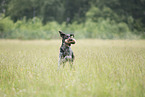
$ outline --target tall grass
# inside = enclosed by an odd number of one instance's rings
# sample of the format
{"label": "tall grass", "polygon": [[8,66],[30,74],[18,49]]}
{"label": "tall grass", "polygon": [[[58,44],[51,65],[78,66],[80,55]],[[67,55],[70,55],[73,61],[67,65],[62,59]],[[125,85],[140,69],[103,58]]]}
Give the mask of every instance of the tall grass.
{"label": "tall grass", "polygon": [[61,66],[61,70],[57,72],[57,64],[58,60],[59,48],[61,41],[59,40],[55,40],[43,41],[45,40],[37,41],[31,41],[9,40],[0,40],[0,96],[3,97],[145,97],[145,46],[145,41],[143,40],[134,41],[124,40],[78,40],[76,45],[73,45],[72,48],[75,54],[75,60],[74,65],[75,69],[71,70],[68,63],[63,70]]}

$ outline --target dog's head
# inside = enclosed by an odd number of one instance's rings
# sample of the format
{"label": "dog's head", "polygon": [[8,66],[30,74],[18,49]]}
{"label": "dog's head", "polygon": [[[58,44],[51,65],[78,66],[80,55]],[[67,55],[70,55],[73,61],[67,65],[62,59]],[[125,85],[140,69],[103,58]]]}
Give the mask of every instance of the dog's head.
{"label": "dog's head", "polygon": [[74,34],[66,34],[61,31],[59,31],[60,35],[62,38],[62,42],[68,44],[69,45],[77,43],[76,42],[76,40],[74,38]]}

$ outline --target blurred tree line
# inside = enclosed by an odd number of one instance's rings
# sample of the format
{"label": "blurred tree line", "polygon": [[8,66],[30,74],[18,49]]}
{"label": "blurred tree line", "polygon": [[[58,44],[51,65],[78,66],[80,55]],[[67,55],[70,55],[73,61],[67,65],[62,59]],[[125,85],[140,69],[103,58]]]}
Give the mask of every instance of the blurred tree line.
{"label": "blurred tree line", "polygon": [[[79,33],[81,34],[83,38],[113,38],[116,36],[120,36],[119,38],[128,34],[129,35],[128,33],[139,35],[143,38],[145,37],[145,0],[0,0],[0,33],[0,37],[3,38],[11,38],[10,34],[16,33],[19,28],[19,33],[26,32],[28,32],[24,30],[24,27],[22,30],[22,25],[30,23],[30,24],[34,26],[34,25],[36,21],[36,27],[41,28],[42,31],[46,32],[44,26],[50,26],[52,25],[47,25],[56,22],[57,27],[59,29],[65,30],[66,32],[69,31],[74,31],[75,33]],[[46,33],[46,35],[50,33],[55,33],[54,32],[50,30],[50,31]],[[8,32],[7,27],[10,27],[11,31],[10,29]],[[74,26],[77,28],[71,29],[74,28],[70,26]],[[39,20],[39,27],[37,24]],[[33,27],[31,27],[31,33],[33,28]],[[25,29],[26,30],[28,30],[29,27]],[[8,25],[12,24],[13,25],[9,26]],[[55,35],[51,37],[52,39]],[[52,29],[56,29],[54,28],[52,27]],[[15,24],[15,27],[11,27],[14,26]],[[30,22],[31,20],[32,24]],[[33,19],[36,18],[38,19]]]}

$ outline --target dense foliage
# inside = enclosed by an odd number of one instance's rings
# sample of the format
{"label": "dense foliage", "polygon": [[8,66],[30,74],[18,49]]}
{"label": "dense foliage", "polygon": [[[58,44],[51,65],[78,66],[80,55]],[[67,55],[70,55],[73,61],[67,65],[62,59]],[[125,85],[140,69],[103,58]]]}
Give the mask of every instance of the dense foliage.
{"label": "dense foliage", "polygon": [[91,20],[87,20],[85,23],[81,24],[74,22],[71,24],[66,24],[65,22],[60,25],[60,24],[54,21],[55,22],[48,22],[47,24],[43,25],[40,19],[37,18],[31,19],[27,21],[26,21],[25,17],[23,20],[18,20],[18,21],[14,23],[10,18],[5,18],[1,20],[1,24],[4,26],[1,28],[1,32],[0,34],[1,38],[9,38],[16,39],[14,38],[21,39],[51,39],[58,38],[59,36],[58,31],[61,30],[65,32],[66,33],[73,33],[75,34],[75,38],[90,38],[109,39],[135,39],[140,38],[140,37],[134,34],[132,34],[127,24],[123,22],[119,23],[114,22],[116,21],[112,21],[109,19],[105,20],[101,20],[101,19],[97,22],[92,22]]}
{"label": "dense foliage", "polygon": [[[78,38],[101,38],[105,39],[124,38],[145,38],[145,32],[144,34],[145,28],[145,0],[90,0],[0,0],[0,38],[8,38],[31,39],[47,39],[56,38],[58,37],[57,32],[58,30],[62,30],[65,32],[72,32],[76,34]],[[137,35],[138,37],[135,36]]]}

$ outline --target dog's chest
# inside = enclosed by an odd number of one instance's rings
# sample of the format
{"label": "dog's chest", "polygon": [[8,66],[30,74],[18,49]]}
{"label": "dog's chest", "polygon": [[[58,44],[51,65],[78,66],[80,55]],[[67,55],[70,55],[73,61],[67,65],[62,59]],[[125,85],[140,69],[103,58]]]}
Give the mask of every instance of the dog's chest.
{"label": "dog's chest", "polygon": [[61,47],[61,51],[63,54],[63,56],[67,56],[71,54],[71,52],[72,52],[70,47]]}
{"label": "dog's chest", "polygon": [[69,48],[65,48],[64,53],[65,57],[67,55],[70,55],[70,49]]}

